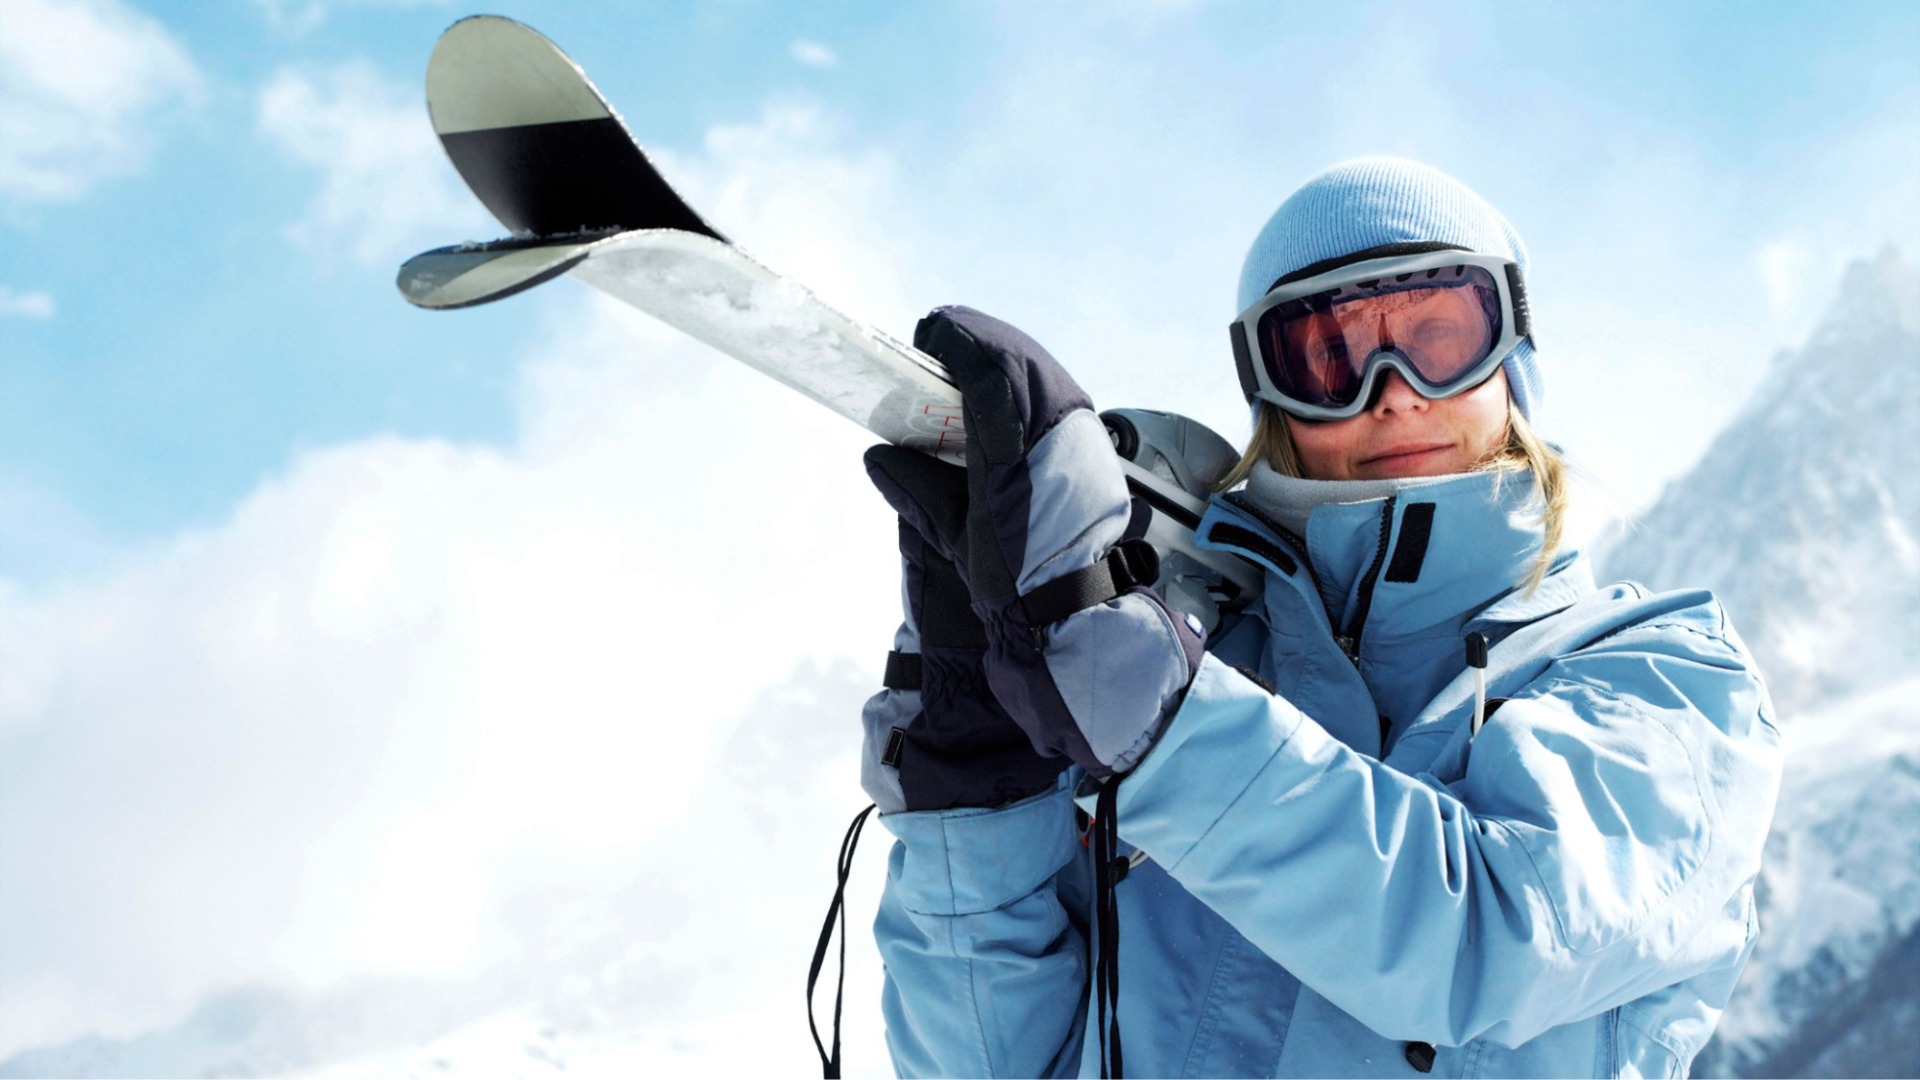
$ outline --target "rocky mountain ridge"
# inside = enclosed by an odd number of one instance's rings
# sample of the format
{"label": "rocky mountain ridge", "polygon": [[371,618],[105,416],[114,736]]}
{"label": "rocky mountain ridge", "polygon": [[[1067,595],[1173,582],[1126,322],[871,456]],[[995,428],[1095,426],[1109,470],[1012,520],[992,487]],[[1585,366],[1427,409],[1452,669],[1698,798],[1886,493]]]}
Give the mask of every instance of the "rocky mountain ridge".
{"label": "rocky mountain ridge", "polygon": [[1804,347],[1779,354],[1767,379],[1690,473],[1669,484],[1662,496],[1613,547],[1605,561],[1605,572],[1662,587],[1701,583],[1715,589],[1761,663],[1777,705],[1786,716],[1920,667],[1920,533],[1920,386],[1920,271],[1889,249],[1848,269],[1837,304]]}

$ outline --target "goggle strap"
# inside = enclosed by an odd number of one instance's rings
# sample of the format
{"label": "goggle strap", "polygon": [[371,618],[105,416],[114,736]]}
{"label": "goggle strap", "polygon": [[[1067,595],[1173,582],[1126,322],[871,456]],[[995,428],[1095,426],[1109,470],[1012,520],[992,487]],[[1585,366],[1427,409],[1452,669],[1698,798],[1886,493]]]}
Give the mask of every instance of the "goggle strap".
{"label": "goggle strap", "polygon": [[1246,337],[1244,322],[1236,320],[1230,324],[1230,334],[1234,358],[1239,379],[1247,400],[1252,401],[1259,395],[1260,387],[1255,371],[1250,347]]}
{"label": "goggle strap", "polygon": [[1284,275],[1274,281],[1269,287],[1268,293],[1281,286],[1314,277],[1345,266],[1376,259],[1451,250],[1466,251],[1470,249],[1452,243],[1407,241],[1380,245],[1349,254],[1321,260]]}
{"label": "goggle strap", "polygon": [[1513,311],[1514,330],[1517,337],[1526,337],[1530,335],[1530,311],[1522,275],[1517,265],[1510,262],[1504,267]]}

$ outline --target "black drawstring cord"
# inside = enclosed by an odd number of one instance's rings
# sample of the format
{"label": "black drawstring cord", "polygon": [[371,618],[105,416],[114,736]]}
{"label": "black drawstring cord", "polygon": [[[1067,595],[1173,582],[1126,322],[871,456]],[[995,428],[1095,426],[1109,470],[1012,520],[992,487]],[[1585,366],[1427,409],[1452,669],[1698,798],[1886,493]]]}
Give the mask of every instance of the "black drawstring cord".
{"label": "black drawstring cord", "polygon": [[1119,991],[1119,917],[1116,885],[1127,876],[1130,865],[1128,860],[1118,855],[1117,794],[1120,777],[1108,778],[1098,791],[1092,830],[1096,880],[1096,931],[1098,942],[1095,970],[1096,998],[1103,1077],[1121,1078],[1124,1074],[1118,1009]]}
{"label": "black drawstring cord", "polygon": [[[844,896],[860,834],[868,817],[877,807],[870,805],[855,816],[843,840],[837,867],[837,885],[813,955],[807,982],[807,1001],[809,1026],[823,1065],[823,1078],[837,1080],[841,1075],[841,1048],[840,1031],[846,962],[846,921]],[[839,968],[834,1003],[831,1054],[823,1043],[814,1017],[813,1000],[814,992],[837,921],[840,931]]]}
{"label": "black drawstring cord", "polygon": [[[1118,1010],[1119,989],[1119,915],[1116,886],[1129,874],[1131,860],[1118,855],[1117,794],[1120,777],[1112,777],[1099,788],[1091,831],[1096,875],[1096,915],[1098,944],[1095,973],[1102,1076],[1122,1080],[1124,1071]],[[851,871],[853,858],[864,825],[876,807],[871,804],[856,815],[843,839],[838,861],[836,889],[821,930],[809,970],[807,992],[809,1027],[822,1063],[825,1080],[840,1080],[840,1030],[844,989],[846,937],[845,890]],[[823,1042],[814,1016],[813,996],[837,924],[840,931],[839,968],[836,983],[831,1049]]]}

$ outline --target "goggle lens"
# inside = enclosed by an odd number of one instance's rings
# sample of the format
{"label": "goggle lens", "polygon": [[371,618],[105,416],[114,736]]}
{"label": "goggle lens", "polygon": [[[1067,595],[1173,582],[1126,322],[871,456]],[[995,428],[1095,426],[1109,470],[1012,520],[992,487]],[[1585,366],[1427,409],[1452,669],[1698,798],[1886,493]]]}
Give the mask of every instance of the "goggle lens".
{"label": "goggle lens", "polygon": [[1283,302],[1260,315],[1256,328],[1259,353],[1275,388],[1293,400],[1339,409],[1353,403],[1366,383],[1367,370],[1382,352],[1401,355],[1431,390],[1443,390],[1473,371],[1488,355],[1503,334],[1500,290],[1491,272],[1479,266],[1454,265],[1367,280]]}

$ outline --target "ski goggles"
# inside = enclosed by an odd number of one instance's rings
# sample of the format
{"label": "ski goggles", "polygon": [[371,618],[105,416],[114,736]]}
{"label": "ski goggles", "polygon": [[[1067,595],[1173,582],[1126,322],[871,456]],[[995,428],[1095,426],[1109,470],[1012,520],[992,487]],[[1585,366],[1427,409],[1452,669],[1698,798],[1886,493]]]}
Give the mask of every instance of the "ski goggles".
{"label": "ski goggles", "polygon": [[1507,259],[1450,248],[1366,259],[1290,282],[1284,281],[1235,319],[1231,329],[1236,361],[1246,396],[1271,402],[1292,415],[1311,420],[1344,419],[1366,411],[1388,369],[1398,371],[1417,392],[1430,399],[1450,397],[1481,385],[1528,332],[1526,303],[1519,269]]}

